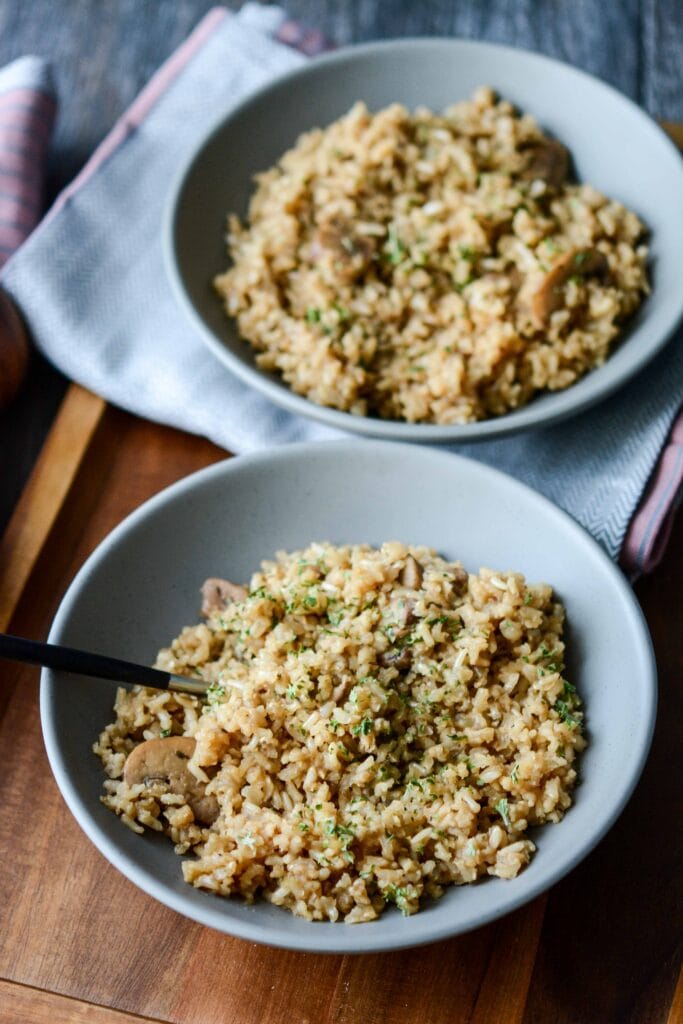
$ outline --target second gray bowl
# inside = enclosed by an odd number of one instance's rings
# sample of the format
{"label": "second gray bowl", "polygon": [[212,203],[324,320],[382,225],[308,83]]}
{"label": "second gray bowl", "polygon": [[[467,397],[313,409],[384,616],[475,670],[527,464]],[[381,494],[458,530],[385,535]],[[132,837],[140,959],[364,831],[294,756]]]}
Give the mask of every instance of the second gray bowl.
{"label": "second gray bowl", "polygon": [[[575,68],[532,53],[489,44],[456,40],[417,39],[369,44],[342,50],[284,75],[229,111],[201,144],[179,176],[170,196],[165,229],[166,261],[176,296],[212,352],[238,377],[290,412],[312,417],[331,426],[376,437],[425,442],[466,442],[488,439],[550,424],[578,413],[608,396],[642,369],[664,345],[683,315],[683,245],[680,226],[683,222],[683,162],[673,144],[646,114],[614,89]],[[241,339],[212,288],[212,278],[226,268],[225,224],[228,211],[245,214],[255,173],[273,165],[303,131],[331,123],[362,98],[373,111],[398,100],[410,108],[423,104],[435,110],[466,97],[480,84],[488,84],[530,114],[571,149],[578,177],[635,210],[650,230],[652,291],[607,363],[565,391],[540,396],[525,407],[504,416],[465,425],[427,425],[357,416],[318,405],[292,392],[279,378],[256,367],[253,349]]]}

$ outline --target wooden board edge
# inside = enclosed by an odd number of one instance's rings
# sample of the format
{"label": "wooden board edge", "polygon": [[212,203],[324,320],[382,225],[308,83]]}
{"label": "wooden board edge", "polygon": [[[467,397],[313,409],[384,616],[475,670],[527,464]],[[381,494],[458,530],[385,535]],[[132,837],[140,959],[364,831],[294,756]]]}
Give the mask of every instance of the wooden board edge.
{"label": "wooden board edge", "polygon": [[0,630],[6,630],[36,563],[49,537],[60,510],[69,494],[85,457],[108,408],[107,401],[73,383],[69,388],[32,472],[0,542]]}
{"label": "wooden board edge", "polygon": [[662,121],[661,125],[674,142],[679,148],[683,149],[683,124],[675,122],[666,121]]}
{"label": "wooden board edge", "polygon": [[682,965],[677,984],[673,996],[666,1024],[683,1024],[683,967]]}
{"label": "wooden board edge", "polygon": [[150,1018],[110,1008],[18,983],[0,979],[0,1024],[170,1024],[157,1018]]}

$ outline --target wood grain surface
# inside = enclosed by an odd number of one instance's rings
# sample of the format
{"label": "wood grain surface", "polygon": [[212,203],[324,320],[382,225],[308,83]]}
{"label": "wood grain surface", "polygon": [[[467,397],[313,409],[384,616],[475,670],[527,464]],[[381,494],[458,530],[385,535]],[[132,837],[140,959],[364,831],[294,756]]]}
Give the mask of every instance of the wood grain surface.
{"label": "wood grain surface", "polygon": [[[652,753],[638,789],[616,826],[581,866],[543,897],[502,920],[468,935],[419,949],[361,957],[300,954],[266,948],[224,936],[183,919],[140,892],[103,860],[79,829],[58,795],[44,754],[37,711],[37,671],[26,666],[3,666],[0,693],[0,756],[4,813],[0,818],[0,849],[7,850],[0,879],[0,980],[0,1024],[48,1020],[70,1022],[131,1020],[127,1015],[180,1024],[385,1024],[611,1024],[679,1024],[681,992],[674,998],[681,959],[681,875],[683,798],[675,765],[683,707],[683,658],[679,626],[683,536],[678,530],[664,566],[637,587],[657,649],[661,688],[660,711]],[[42,547],[20,562],[28,581],[19,599],[2,597],[8,574],[0,575],[0,600],[15,607],[8,625],[18,633],[42,639],[68,582],[97,543],[134,507],[168,483],[225,456],[208,442],[139,420],[107,407],[95,418],[86,402],[92,440],[72,470]],[[33,506],[54,508],[50,479],[39,465],[30,486]],[[65,424],[84,393],[71,393],[62,420]],[[42,524],[50,518],[45,511],[35,519]]]}
{"label": "wood grain surface", "polygon": [[151,1019],[119,1012],[108,1008],[42,991],[31,987],[8,982],[0,981],[0,1024],[71,1024],[134,1024],[147,1021],[154,1024]]}

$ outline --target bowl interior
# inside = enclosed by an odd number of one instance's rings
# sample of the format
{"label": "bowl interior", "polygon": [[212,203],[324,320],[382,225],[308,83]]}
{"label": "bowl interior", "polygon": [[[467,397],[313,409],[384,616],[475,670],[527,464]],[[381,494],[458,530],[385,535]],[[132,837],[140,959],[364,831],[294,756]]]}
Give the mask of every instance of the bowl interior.
{"label": "bowl interior", "polygon": [[629,586],[591,538],[555,507],[518,483],[478,463],[435,450],[373,442],[361,446],[343,443],[292,446],[272,454],[236,458],[188,478],[143,506],[106,540],[81,570],[62,603],[49,639],[146,663],[185,625],[198,621],[199,587],[207,575],[247,579],[259,562],[281,548],[292,549],[316,540],[380,543],[390,538],[432,546],[476,572],[481,566],[521,570],[531,579],[550,581],[567,607],[572,653],[568,669],[585,700],[590,744],[581,762],[582,785],[577,789],[575,805],[561,824],[537,830],[538,850],[529,867],[514,881],[493,880],[452,890],[411,919],[390,910],[380,921],[352,928],[339,924],[310,924],[264,902],[249,906],[237,900],[219,899],[185,885],[171,843],[152,835],[135,836],[99,803],[104,774],[90,747],[104,725],[112,719],[113,684],[44,671],[41,710],[46,745],[56,779],[71,810],[101,852],[138,885],[169,906],[207,925],[254,940],[301,949],[350,952],[393,948],[430,941],[473,928],[521,904],[559,878],[586,854],[616,817],[640,773],[649,744],[655,705],[654,669],[648,634]]}
{"label": "bowl interior", "polygon": [[[468,440],[495,436],[560,419],[607,395],[641,367],[663,344],[683,312],[683,247],[679,236],[683,217],[683,163],[674,147],[648,116],[615,90],[574,68],[531,53],[487,44],[453,40],[415,40],[373,44],[343,51],[287,75],[254,95],[223,118],[182,174],[170,199],[166,245],[170,274],[181,301],[211,348],[232,370],[292,411],[311,415],[339,427],[397,439]],[[527,407],[494,420],[460,426],[441,427],[381,421],[318,408],[255,366],[252,349],[240,339],[211,287],[212,277],[226,268],[225,229],[227,211],[245,215],[255,173],[274,164],[303,131],[332,122],[360,98],[374,111],[397,100],[411,108],[422,103],[438,111],[485,83],[494,87],[570,147],[578,176],[636,211],[650,229],[654,291],[631,323],[624,339],[606,364],[564,392],[539,397]]]}

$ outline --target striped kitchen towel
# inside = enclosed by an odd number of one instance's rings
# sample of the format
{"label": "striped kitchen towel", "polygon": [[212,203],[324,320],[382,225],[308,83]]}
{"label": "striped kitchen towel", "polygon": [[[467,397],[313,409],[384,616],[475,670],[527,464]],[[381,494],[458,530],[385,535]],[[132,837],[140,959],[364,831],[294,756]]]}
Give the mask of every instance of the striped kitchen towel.
{"label": "striped kitchen towel", "polygon": [[[206,436],[235,453],[301,440],[322,440],[340,435],[338,431],[289,415],[231,376],[195,335],[176,305],[165,276],[160,243],[163,208],[175,172],[218,116],[256,86],[306,60],[300,51],[317,52],[325,45],[321,36],[286,20],[278,8],[247,3],[236,17],[220,7],[210,11],[186,42],[157,73],[43,221],[3,270],[2,283],[23,313],[41,350],[66,374],[116,404],[142,416]],[[549,497],[578,520],[631,575],[650,569],[661,555],[683,480],[683,420],[677,418],[683,392],[683,337],[678,336],[636,381],[596,408],[558,426],[496,442],[458,447],[458,451],[507,471]]]}
{"label": "striped kitchen towel", "polygon": [[43,60],[31,56],[18,59],[0,70],[0,268],[27,237],[39,221],[42,205],[47,152],[55,119],[56,103],[49,68]]}

